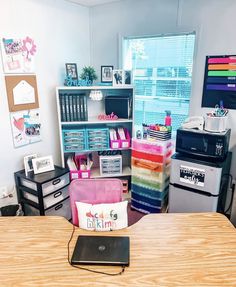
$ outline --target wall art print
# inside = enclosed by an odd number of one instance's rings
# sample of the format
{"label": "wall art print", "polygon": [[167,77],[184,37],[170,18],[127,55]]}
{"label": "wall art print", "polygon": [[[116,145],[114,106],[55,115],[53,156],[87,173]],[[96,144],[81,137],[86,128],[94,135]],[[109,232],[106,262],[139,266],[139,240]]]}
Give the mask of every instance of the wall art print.
{"label": "wall art print", "polygon": [[18,38],[17,39],[13,38],[2,38],[1,41],[1,49],[3,65],[4,73],[34,73],[35,71],[35,63],[36,45],[33,39],[27,36],[27,37],[22,39]]}
{"label": "wall art print", "polygon": [[41,127],[39,109],[36,109],[32,110],[28,110],[11,113],[10,112],[10,116],[12,131],[14,147],[19,147],[40,141],[41,141]]}

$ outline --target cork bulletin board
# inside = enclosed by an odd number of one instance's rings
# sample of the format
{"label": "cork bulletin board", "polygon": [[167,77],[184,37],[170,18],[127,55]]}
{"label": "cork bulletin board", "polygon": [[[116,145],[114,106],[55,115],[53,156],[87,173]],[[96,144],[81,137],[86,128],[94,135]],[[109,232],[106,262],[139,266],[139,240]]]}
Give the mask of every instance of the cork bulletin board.
{"label": "cork bulletin board", "polygon": [[6,89],[7,93],[9,110],[10,112],[14,112],[23,110],[27,110],[39,108],[38,95],[36,76],[34,75],[10,75],[5,77]]}

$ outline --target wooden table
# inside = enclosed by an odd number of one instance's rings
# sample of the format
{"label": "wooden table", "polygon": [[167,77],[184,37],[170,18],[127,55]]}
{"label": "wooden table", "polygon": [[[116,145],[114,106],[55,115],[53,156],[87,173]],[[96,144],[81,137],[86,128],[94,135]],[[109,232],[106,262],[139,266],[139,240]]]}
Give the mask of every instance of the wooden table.
{"label": "wooden table", "polygon": [[[109,232],[97,232],[96,235],[123,235],[130,236],[131,250],[130,267],[126,268],[125,272],[121,275],[111,277],[106,275],[96,274],[74,268],[67,263],[67,244],[72,231],[72,225],[62,217],[0,217],[0,286],[81,286],[162,286],[215,286],[236,286],[236,230],[225,216],[215,213],[186,214],[155,214],[144,216],[139,222],[124,230]],[[90,266],[97,270],[109,272],[119,272],[121,267],[113,266]],[[76,240],[79,234],[94,234],[94,232],[88,232],[77,228],[71,243],[71,254]]]}

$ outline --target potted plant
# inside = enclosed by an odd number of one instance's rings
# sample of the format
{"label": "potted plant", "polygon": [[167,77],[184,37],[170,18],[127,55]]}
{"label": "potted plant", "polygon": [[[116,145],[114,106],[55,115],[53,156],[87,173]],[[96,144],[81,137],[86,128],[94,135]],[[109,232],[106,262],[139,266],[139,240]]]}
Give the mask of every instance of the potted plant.
{"label": "potted plant", "polygon": [[92,66],[85,66],[82,70],[82,72],[80,76],[81,79],[85,80],[87,79],[91,81],[91,84],[94,83],[92,82],[98,78],[95,70]]}

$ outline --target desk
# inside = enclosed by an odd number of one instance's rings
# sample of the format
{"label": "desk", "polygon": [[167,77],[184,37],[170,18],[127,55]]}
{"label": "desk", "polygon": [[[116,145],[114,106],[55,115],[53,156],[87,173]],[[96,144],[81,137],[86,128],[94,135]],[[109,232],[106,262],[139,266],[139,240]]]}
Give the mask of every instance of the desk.
{"label": "desk", "polygon": [[[135,286],[186,286],[190,287],[195,286],[236,286],[236,230],[225,216],[215,213],[188,213],[186,214],[153,214],[144,216],[139,222],[126,229],[110,232],[97,232],[96,235],[121,235],[130,236],[131,254],[130,267],[126,268],[124,275],[110,276],[93,273],[71,267],[67,262],[67,243],[72,231],[72,225],[62,217],[0,217],[0,286],[82,286]],[[120,267],[114,266],[92,266],[94,269],[112,273],[120,272]],[[71,254],[75,244],[78,234],[95,234],[77,228],[71,243]]]}

